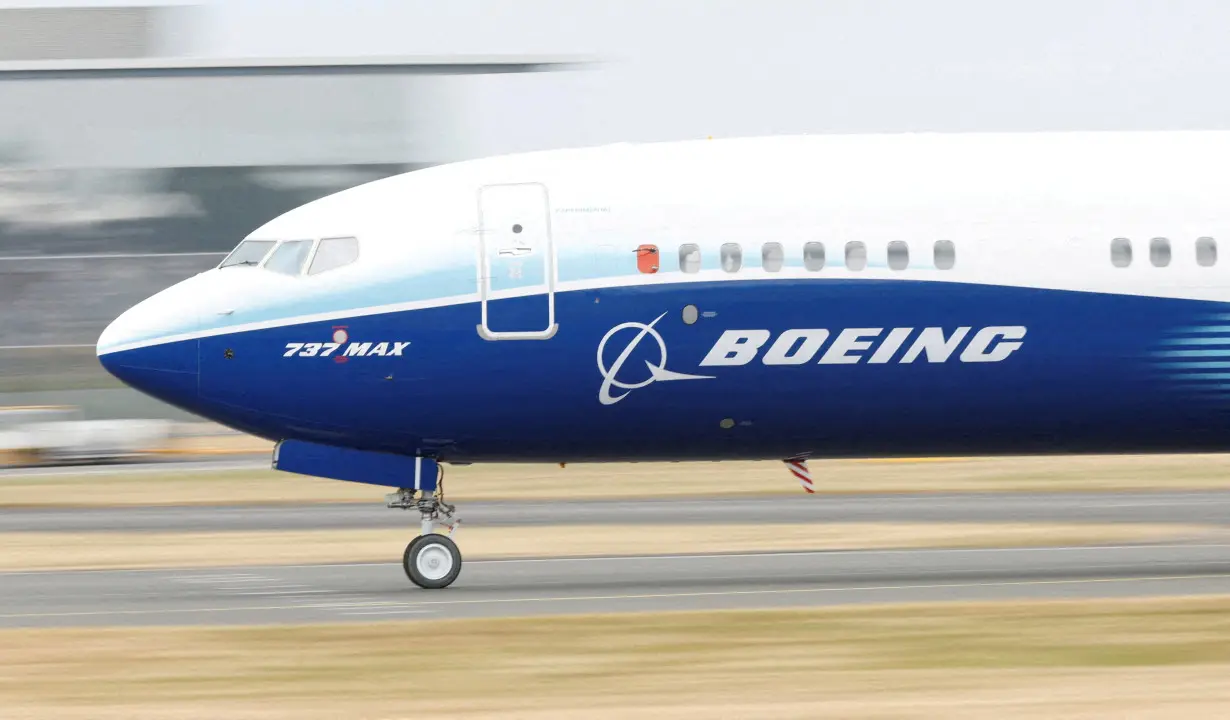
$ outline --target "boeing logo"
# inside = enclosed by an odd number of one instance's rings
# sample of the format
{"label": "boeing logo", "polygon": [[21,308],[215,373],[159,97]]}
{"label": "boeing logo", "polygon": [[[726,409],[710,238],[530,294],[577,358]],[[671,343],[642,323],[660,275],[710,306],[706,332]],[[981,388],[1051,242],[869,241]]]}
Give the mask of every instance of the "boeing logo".
{"label": "boeing logo", "polygon": [[[1027,327],[1015,326],[958,327],[949,332],[940,327],[912,328],[845,328],[834,335],[827,329],[787,329],[774,338],[772,331],[761,329],[724,331],[700,362],[701,367],[745,366],[757,359],[765,366],[801,365],[814,362],[821,365],[881,364],[909,364],[921,360],[931,363],[944,363],[955,357],[960,363],[994,363],[1003,361],[1022,347]],[[663,313],[648,325],[634,322],[623,323],[609,330],[598,345],[597,364],[603,380],[599,393],[600,403],[611,406],[633,391],[658,381],[711,379],[715,376],[679,373],[666,369],[667,349],[662,337],[654,327],[667,313]],[[633,384],[619,378],[626,360],[648,334],[657,342],[660,359],[656,365],[646,360],[649,376]],[[628,330],[639,330],[608,368],[603,359],[607,344],[616,334]],[[620,395],[612,395],[612,388],[624,390]]]}
{"label": "boeing logo", "polygon": [[[946,363],[970,335],[972,327],[958,327],[948,334],[941,327],[927,327],[915,334],[915,328],[897,327],[885,332],[885,328],[849,328],[841,330],[823,353],[819,352],[832,335],[828,329],[792,329],[782,332],[760,358],[763,365],[800,365],[812,362],[819,353],[817,364],[859,364],[912,363],[924,357],[928,363]],[[974,333],[957,357],[961,363],[985,363],[1002,361],[1021,347],[1027,329],[1023,326],[987,326]],[[701,362],[700,366],[742,366],[752,362],[773,335],[769,330],[726,330]]]}
{"label": "boeing logo", "polygon": [[[666,369],[667,355],[666,345],[662,337],[654,327],[667,313],[664,312],[647,325],[642,323],[628,322],[616,326],[607,332],[600,342],[597,351],[597,365],[603,379],[599,394],[599,401],[605,405],[612,405],[620,401],[633,390],[645,387],[654,382],[707,379],[713,379],[713,376],[692,375],[674,372]],[[618,377],[627,359],[647,335],[651,335],[658,345],[660,359],[657,365],[645,360],[649,374],[646,379],[633,383],[622,382]],[[629,341],[622,351],[609,367],[605,365],[604,356],[607,343],[618,333],[627,330],[639,330]],[[625,391],[615,397],[610,393],[613,387]]]}

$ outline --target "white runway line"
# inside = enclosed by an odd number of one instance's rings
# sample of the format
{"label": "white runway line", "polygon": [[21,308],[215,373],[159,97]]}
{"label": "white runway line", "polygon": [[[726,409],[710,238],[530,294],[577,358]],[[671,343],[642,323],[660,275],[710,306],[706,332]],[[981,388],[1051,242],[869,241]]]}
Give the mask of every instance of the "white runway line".
{"label": "white runway line", "polygon": [[[1055,580],[1032,580],[965,583],[935,583],[863,586],[689,592],[501,598],[482,598],[459,600],[425,601],[413,603],[414,608],[423,608],[435,606],[494,605],[634,600],[766,596],[794,596],[828,594],[847,592],[887,592],[911,590],[1098,585],[1219,579],[1230,579],[1230,575],[1218,574],[1185,575]],[[39,619],[85,617],[106,617],[203,614],[219,614],[239,612],[271,612],[291,610],[336,609],[336,604],[278,605],[126,610],[108,610],[41,613],[0,613],[0,619]]]}
{"label": "white runway line", "polygon": [[218,472],[271,469],[270,460],[226,461],[214,461],[204,460],[179,462],[175,461],[154,461],[142,463],[125,463],[101,466],[65,466],[11,469],[0,470],[0,480],[37,477],[85,476],[151,473]]}
{"label": "white runway line", "polygon": [[226,594],[232,596],[289,596],[332,593],[334,591],[321,589],[311,590],[297,590],[290,589],[286,590],[247,591],[243,592],[231,592]]}
{"label": "white runway line", "polygon": [[98,260],[121,259],[165,258],[174,257],[218,257],[225,256],[229,252],[180,252],[178,253],[110,253],[88,254],[61,254],[16,256],[0,255],[0,262],[7,261],[38,261],[61,260]]}
{"label": "white runway line", "polygon": [[[664,561],[791,557],[869,555],[968,554],[1003,553],[1116,551],[1174,548],[1203,550],[1230,549],[1230,543],[1212,544],[1152,544],[1133,545],[997,547],[971,548],[922,548],[795,551],[660,555],[557,557],[549,558],[521,558],[465,560],[465,565],[544,563],[584,563],[596,561]],[[7,576],[79,573],[157,573],[172,570],[182,572],[187,568],[172,568],[57,569],[39,570],[0,571],[0,578]],[[351,563],[294,564],[252,566],[262,569],[319,569],[365,567],[403,567],[399,562],[356,562]]]}

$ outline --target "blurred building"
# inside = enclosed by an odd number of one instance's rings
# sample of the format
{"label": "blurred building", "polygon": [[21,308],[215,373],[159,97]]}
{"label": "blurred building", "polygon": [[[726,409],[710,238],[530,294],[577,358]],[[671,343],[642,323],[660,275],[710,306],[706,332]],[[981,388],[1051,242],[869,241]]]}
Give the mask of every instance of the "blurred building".
{"label": "blurred building", "polygon": [[[0,8],[0,308],[0,404],[82,401],[93,414],[162,412],[127,391],[98,393],[116,385],[98,366],[92,347],[102,327],[127,307],[169,285],[212,266],[249,231],[286,210],[337,190],[448,159],[417,142],[425,129],[445,125],[451,109],[432,95],[433,80],[473,72],[520,72],[550,68],[523,55],[497,58],[441,57],[258,59],[176,58],[173,28],[200,7],[180,6]],[[115,407],[116,397],[135,404],[127,411]]]}

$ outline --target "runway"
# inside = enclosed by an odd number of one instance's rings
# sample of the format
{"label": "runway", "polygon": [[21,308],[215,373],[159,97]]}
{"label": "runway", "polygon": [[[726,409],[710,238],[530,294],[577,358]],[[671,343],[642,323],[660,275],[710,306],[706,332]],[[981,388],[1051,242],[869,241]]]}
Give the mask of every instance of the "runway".
{"label": "runway", "polygon": [[[466,561],[459,581],[445,591],[423,591],[411,585],[398,563],[104,571],[0,572],[0,627],[281,624],[396,619],[465,618],[551,614],[804,606],[967,600],[1230,594],[1230,544],[1201,544],[995,549],[943,549],[675,555],[665,546],[657,556]],[[1230,491],[852,494],[626,500],[457,502],[467,527],[640,524],[651,537],[655,526],[708,523],[757,524],[770,534],[774,523],[893,522],[1052,522],[1230,525]],[[412,536],[418,516],[373,502],[278,505],[99,507],[0,510],[0,532],[207,532],[398,527]]]}
{"label": "runway", "polygon": [[[459,514],[467,525],[494,527],[575,524],[817,523],[850,522],[1070,522],[1230,525],[1230,491],[1166,492],[893,494],[653,499],[635,500],[529,502],[522,501],[470,502],[456,498]],[[389,509],[378,502],[281,505],[18,509],[0,509],[0,532],[187,531],[195,532],[413,527],[417,514]]]}
{"label": "runway", "polygon": [[398,564],[279,566],[185,570],[0,573],[0,627],[277,624],[617,612],[844,605],[864,603],[1230,594],[1230,545],[1153,545],[1081,548],[861,551],[485,561],[465,563],[459,581],[444,591],[423,591],[411,585]]}

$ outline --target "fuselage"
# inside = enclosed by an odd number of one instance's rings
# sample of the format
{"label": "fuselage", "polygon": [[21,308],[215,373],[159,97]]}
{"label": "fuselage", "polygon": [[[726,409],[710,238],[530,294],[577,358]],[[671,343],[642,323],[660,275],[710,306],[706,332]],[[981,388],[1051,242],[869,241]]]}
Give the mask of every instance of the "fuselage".
{"label": "fuselage", "polygon": [[125,382],[178,407],[271,440],[291,439],[464,462],[625,460],[1213,451],[1230,448],[1230,260],[1226,256],[1230,132],[785,137],[630,145],[522,154],[439,166],[363,185],[298,208],[254,231],[226,262],[146,300],[116,321],[98,342],[101,362]]}

